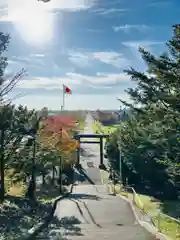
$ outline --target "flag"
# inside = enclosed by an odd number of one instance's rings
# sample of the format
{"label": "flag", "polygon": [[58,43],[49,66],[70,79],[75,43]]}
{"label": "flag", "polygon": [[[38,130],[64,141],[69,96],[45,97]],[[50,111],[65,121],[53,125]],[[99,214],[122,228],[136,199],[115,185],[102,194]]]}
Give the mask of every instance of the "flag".
{"label": "flag", "polygon": [[63,90],[65,94],[72,94],[72,93],[71,89],[66,86],[67,85],[63,85]]}
{"label": "flag", "polygon": [[71,89],[67,87],[67,86],[63,84],[63,103],[61,107],[61,110],[64,110],[65,108],[65,96],[66,94],[71,95],[72,93]]}

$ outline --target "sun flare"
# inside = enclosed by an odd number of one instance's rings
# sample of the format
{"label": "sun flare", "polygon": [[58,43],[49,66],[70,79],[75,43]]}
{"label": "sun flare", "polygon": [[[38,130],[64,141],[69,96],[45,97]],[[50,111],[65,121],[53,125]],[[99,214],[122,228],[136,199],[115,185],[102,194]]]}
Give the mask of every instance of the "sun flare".
{"label": "sun flare", "polygon": [[10,17],[12,21],[13,24],[24,40],[32,44],[42,44],[52,40],[53,32],[53,14],[50,13],[42,8],[36,6],[36,7],[32,5],[29,6],[25,5],[27,6],[22,6],[18,8],[13,9],[10,13]]}

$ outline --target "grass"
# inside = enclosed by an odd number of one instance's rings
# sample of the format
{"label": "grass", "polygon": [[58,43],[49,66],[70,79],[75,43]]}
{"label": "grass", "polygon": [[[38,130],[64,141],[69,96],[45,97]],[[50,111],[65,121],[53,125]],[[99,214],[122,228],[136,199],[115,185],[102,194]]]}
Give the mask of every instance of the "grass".
{"label": "grass", "polygon": [[102,131],[103,129],[104,133],[109,134],[107,133],[111,133],[115,131],[119,125],[114,125],[110,126],[103,126]]}
{"label": "grass", "polygon": [[36,225],[45,217],[51,212],[52,207],[52,203],[56,198],[60,196],[59,188],[48,184],[42,187],[38,188],[36,193],[37,201],[33,202],[26,198],[25,199],[25,194],[26,186],[20,183],[10,186],[10,188],[3,204],[0,205],[0,239],[9,239],[7,240],[23,238],[27,234],[28,230]]}
{"label": "grass", "polygon": [[107,134],[111,133],[115,131],[119,125],[115,124],[117,125],[106,126],[102,125],[98,122],[96,121],[93,125],[93,131],[96,132],[96,131],[101,134],[102,133]]}
{"label": "grass", "polygon": [[95,134],[95,132],[96,132],[100,133],[101,129],[100,128],[99,122],[96,121],[93,125],[92,127]]}
{"label": "grass", "polygon": [[15,196],[20,197],[24,195],[26,190],[26,186],[25,185],[21,183],[17,183],[17,184],[12,185],[9,189],[7,193],[8,193],[9,196]]}
{"label": "grass", "polygon": [[[167,216],[177,217],[177,215],[180,216],[180,202],[178,201],[166,201],[162,202],[159,200],[147,195],[137,194],[134,199],[135,203],[139,209],[148,214],[152,219],[154,223],[157,228],[159,227],[159,231],[165,234],[174,240],[180,240],[180,222],[177,222],[169,217]],[[124,190],[121,190],[120,186],[116,185],[116,192],[121,194],[121,195],[126,197],[130,199],[133,199],[133,194]],[[113,187],[111,186],[110,192],[113,192]],[[179,211],[178,213],[176,212]]]}
{"label": "grass", "polygon": [[[180,221],[179,223],[175,221],[166,215],[163,214],[165,214],[161,206],[163,205],[159,200],[155,199],[150,196],[138,194],[138,197],[135,198],[135,202],[138,207],[151,216],[154,223],[157,228],[159,228],[159,231],[167,235],[173,239],[174,240],[180,240]],[[176,211],[175,204],[177,204],[177,202],[173,201],[166,201],[171,208],[174,207],[174,211]],[[144,205],[141,205],[138,199],[139,198],[141,202]],[[179,205],[180,207],[180,203],[178,203]],[[159,213],[160,210],[160,215]]]}
{"label": "grass", "polygon": [[177,222],[173,220],[166,216],[160,215],[160,220],[158,220],[158,216],[154,217],[154,219],[153,219],[156,226],[158,226],[158,221],[160,221],[160,231],[165,234],[172,238],[174,240],[180,240],[180,223]]}
{"label": "grass", "polygon": [[78,130],[83,130],[85,126],[85,121],[83,120],[79,120],[78,123]]}
{"label": "grass", "polygon": [[[105,133],[101,130],[100,123],[96,121],[93,125],[92,127],[95,134],[102,134]],[[104,137],[103,139],[103,149],[105,144],[106,139]],[[99,142],[99,138],[97,138],[95,139],[90,140],[93,141],[91,140],[95,141]]]}
{"label": "grass", "polygon": [[[114,132],[117,128],[119,125],[115,124],[116,125],[107,126],[101,125],[100,122],[96,121],[93,125],[93,131],[98,133],[101,134],[110,134]],[[104,148],[106,141],[105,137],[103,140],[103,148]]]}

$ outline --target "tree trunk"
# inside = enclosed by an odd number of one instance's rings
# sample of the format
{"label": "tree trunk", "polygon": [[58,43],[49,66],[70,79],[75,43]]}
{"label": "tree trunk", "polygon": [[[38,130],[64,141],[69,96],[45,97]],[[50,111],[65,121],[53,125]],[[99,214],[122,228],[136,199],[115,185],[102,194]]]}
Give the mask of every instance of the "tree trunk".
{"label": "tree trunk", "polygon": [[32,178],[29,182],[28,188],[26,193],[26,197],[27,197],[32,200],[35,200],[35,193],[34,188],[35,190],[34,181],[33,183]]}
{"label": "tree trunk", "polygon": [[42,183],[44,186],[46,182],[45,181],[45,173],[43,171],[42,176]]}
{"label": "tree trunk", "polygon": [[27,180],[27,176],[24,176],[24,180],[23,180],[26,185]]}
{"label": "tree trunk", "polygon": [[52,184],[54,184],[55,180],[55,167],[53,165],[52,172]]}

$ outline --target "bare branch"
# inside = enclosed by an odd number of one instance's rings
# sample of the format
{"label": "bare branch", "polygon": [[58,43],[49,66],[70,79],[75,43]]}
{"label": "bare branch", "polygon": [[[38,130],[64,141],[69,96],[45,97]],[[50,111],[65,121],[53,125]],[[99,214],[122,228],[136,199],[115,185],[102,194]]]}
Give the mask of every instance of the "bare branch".
{"label": "bare branch", "polygon": [[19,93],[12,98],[6,99],[7,100],[3,99],[2,102],[4,104],[10,104],[15,100],[23,97],[27,95],[27,93],[23,92],[25,93],[20,93],[22,92]]}
{"label": "bare branch", "polygon": [[6,95],[12,90],[22,77],[26,75],[27,74],[24,68],[14,76],[6,86],[3,86],[5,87],[1,90],[0,95],[1,99],[2,98]]}

